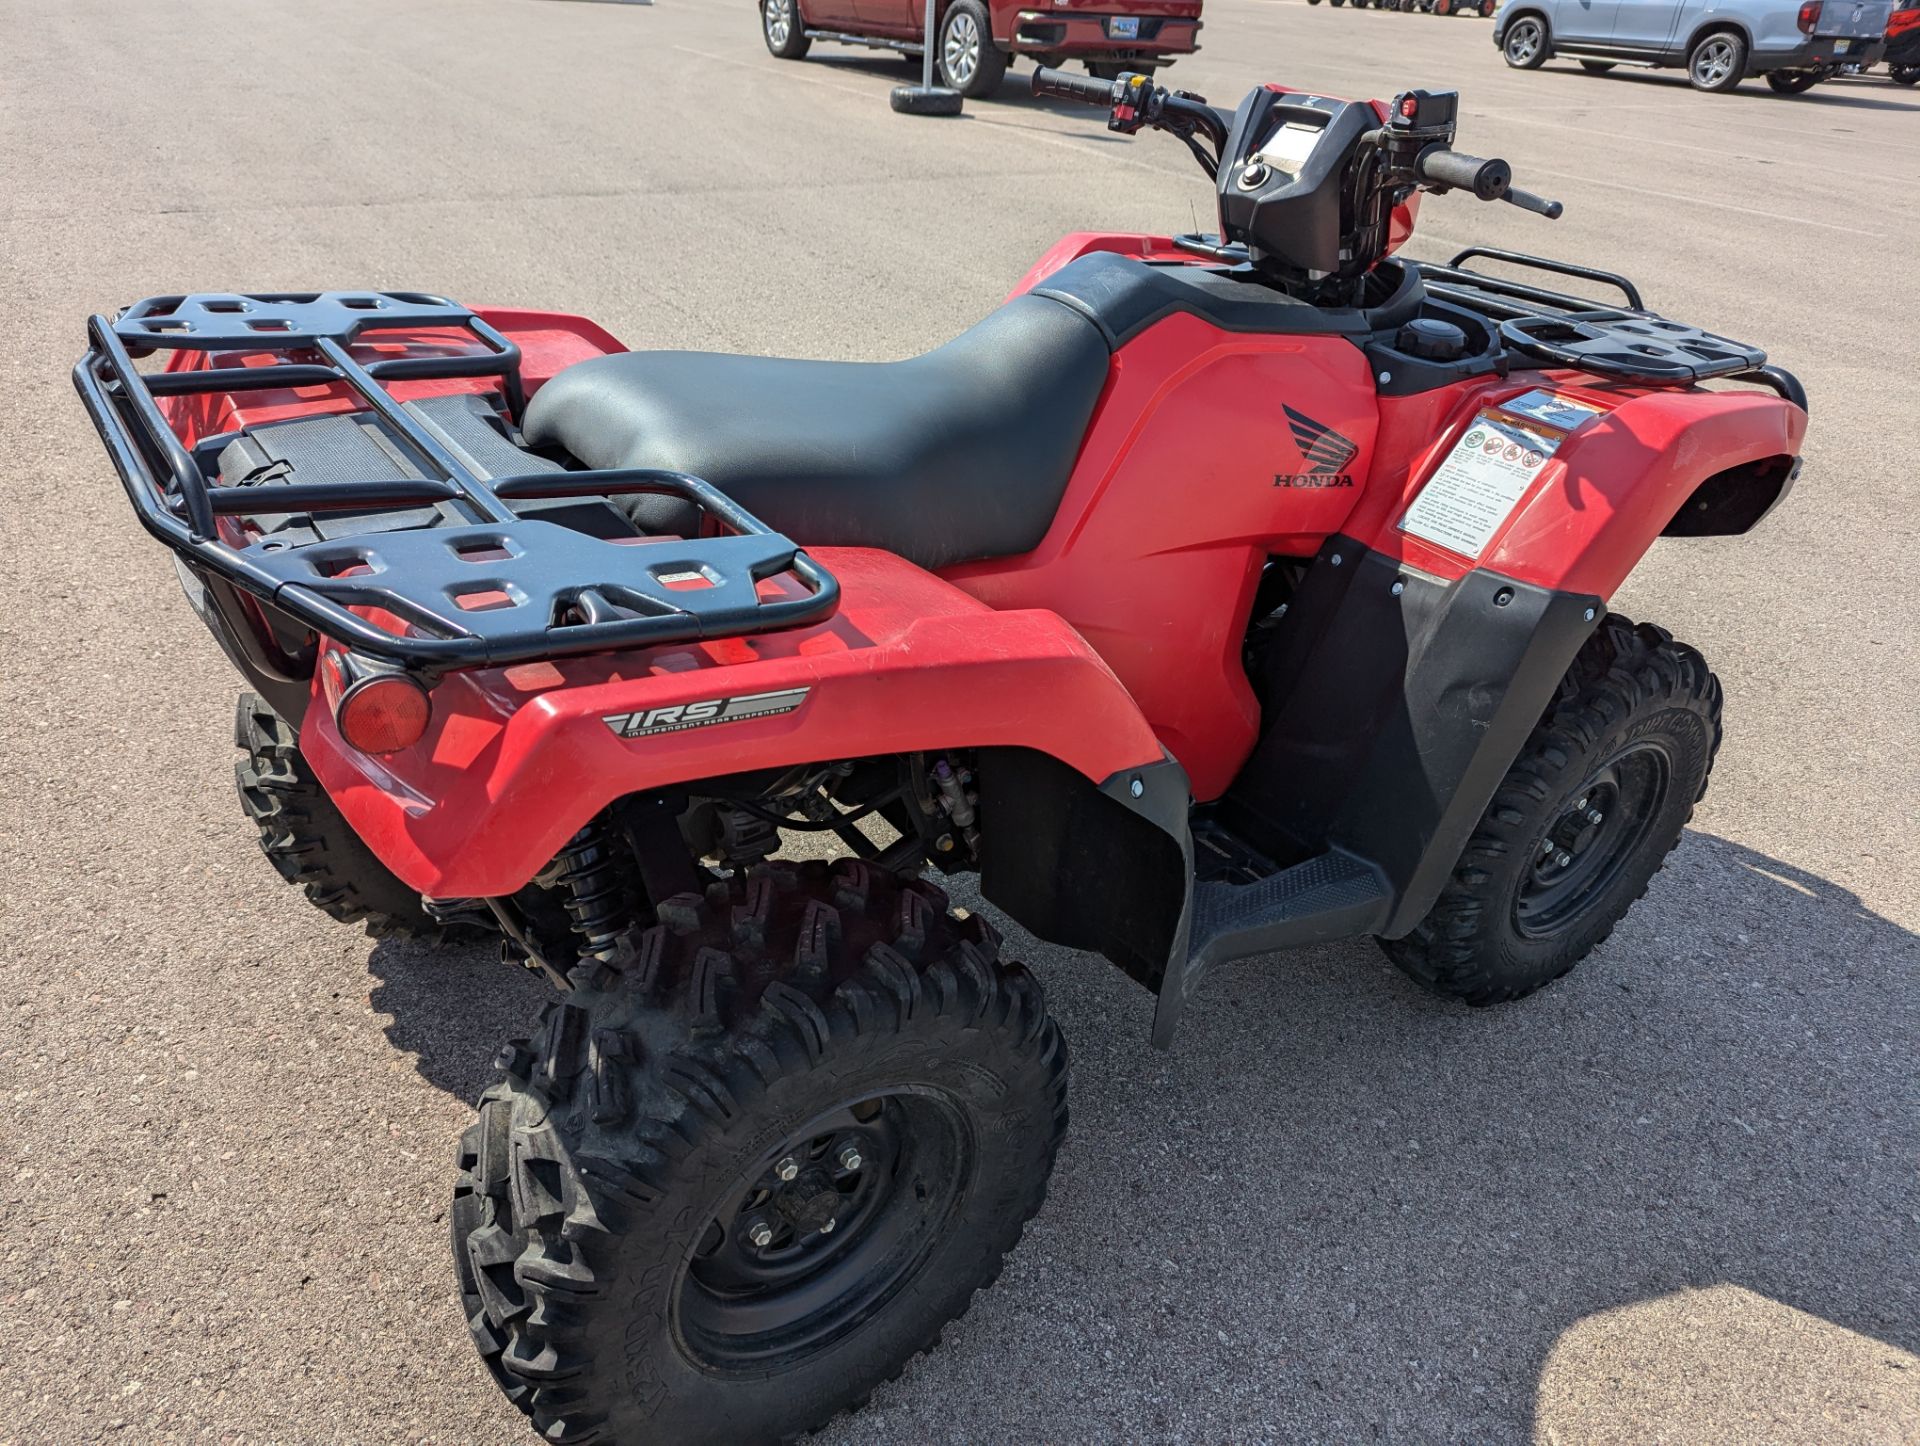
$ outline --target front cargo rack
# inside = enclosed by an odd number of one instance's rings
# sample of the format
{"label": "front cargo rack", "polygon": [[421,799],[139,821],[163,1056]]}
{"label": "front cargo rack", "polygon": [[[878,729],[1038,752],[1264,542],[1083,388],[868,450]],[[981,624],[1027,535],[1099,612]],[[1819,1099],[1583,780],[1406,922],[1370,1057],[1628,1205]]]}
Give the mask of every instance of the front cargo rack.
{"label": "front cargo rack", "polygon": [[[1666,318],[1647,310],[1634,283],[1614,273],[1491,247],[1472,246],[1456,254],[1446,265],[1418,263],[1428,294],[1485,315],[1497,324],[1502,342],[1511,349],[1554,364],[1628,381],[1659,384],[1687,384],[1719,377],[1766,386],[1804,410],[1808,402],[1803,387],[1788,371],[1767,364],[1765,351]],[[1624,307],[1467,267],[1476,258],[1598,284],[1620,293]]]}
{"label": "front cargo rack", "polygon": [[[517,423],[524,400],[519,348],[467,307],[413,291],[157,296],[88,323],[89,345],[73,380],[143,526],[194,569],[217,575],[309,628],[370,656],[421,670],[486,666],[595,651],[733,636],[804,625],[835,612],[839,585],[820,565],[701,478],[658,469],[565,470],[526,452],[527,471],[491,476],[442,440],[384,382],[498,377],[508,420]],[[409,456],[408,477],[215,486],[168,419],[157,398],[312,387],[346,387]],[[514,502],[661,495],[696,510],[685,536],[611,540],[515,511]],[[242,532],[238,518],[266,514],[394,514],[426,507],[459,521],[299,543]],[[463,333],[462,351],[359,359],[352,350],[364,333]],[[208,365],[142,373],[134,361],[157,350],[273,356],[270,364]],[[384,628],[354,609],[380,610],[405,629]]]}

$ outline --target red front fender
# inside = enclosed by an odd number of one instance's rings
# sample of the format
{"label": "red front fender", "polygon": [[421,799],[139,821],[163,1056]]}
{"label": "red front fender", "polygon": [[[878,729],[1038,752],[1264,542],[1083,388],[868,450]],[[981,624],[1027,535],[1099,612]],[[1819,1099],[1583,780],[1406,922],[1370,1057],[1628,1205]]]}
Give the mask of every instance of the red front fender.
{"label": "red front fender", "polygon": [[[1454,579],[1473,566],[1557,591],[1609,598],[1698,490],[1713,478],[1801,453],[1807,412],[1769,391],[1651,390],[1596,386],[1591,378],[1560,372],[1531,372],[1384,402],[1372,481],[1342,532],[1438,577]],[[1536,388],[1570,397],[1595,409],[1595,417],[1569,434],[1477,558],[1446,550],[1402,529],[1407,509],[1484,407],[1497,406]]]}
{"label": "red front fender", "polygon": [[[1054,612],[995,611],[890,552],[823,547],[811,554],[841,580],[843,604],[834,618],[812,627],[742,638],[451,674],[433,689],[434,718],[419,744],[377,759],[348,748],[318,694],[302,728],[301,749],[353,828],[406,884],[436,898],[500,896],[523,887],[592,816],[624,794],[750,770],[941,748],[1020,746],[1050,754],[1094,781],[1161,760],[1162,750],[1125,688],[1080,636]],[[802,691],[803,697],[778,699],[779,713],[715,723],[698,704]],[[663,730],[624,738],[609,721],[634,718]]]}
{"label": "red front fender", "polygon": [[1647,393],[1630,398],[1568,439],[1535,490],[1482,559],[1482,565],[1504,575],[1563,591],[1610,597],[1702,482],[1730,469],[1800,452],[1808,415],[1800,408],[1770,393],[1691,390]]}

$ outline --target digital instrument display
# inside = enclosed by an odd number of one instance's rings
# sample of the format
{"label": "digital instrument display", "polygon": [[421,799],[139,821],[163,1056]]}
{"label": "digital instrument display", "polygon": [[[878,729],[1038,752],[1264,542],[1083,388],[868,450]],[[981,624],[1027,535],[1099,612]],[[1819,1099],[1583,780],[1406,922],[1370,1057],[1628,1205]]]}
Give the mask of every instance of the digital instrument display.
{"label": "digital instrument display", "polygon": [[1300,172],[1323,133],[1324,127],[1295,121],[1283,121],[1268,137],[1255,157],[1273,169],[1294,177]]}

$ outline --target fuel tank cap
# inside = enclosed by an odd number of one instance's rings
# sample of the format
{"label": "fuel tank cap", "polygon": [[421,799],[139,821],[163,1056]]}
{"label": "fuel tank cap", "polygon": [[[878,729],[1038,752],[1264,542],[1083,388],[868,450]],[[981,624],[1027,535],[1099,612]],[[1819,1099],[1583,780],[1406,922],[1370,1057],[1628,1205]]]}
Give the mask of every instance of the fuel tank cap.
{"label": "fuel tank cap", "polygon": [[1455,324],[1437,318],[1420,317],[1407,322],[1400,330],[1396,339],[1396,349],[1407,355],[1435,361],[1457,360],[1467,352],[1467,339],[1464,330]]}

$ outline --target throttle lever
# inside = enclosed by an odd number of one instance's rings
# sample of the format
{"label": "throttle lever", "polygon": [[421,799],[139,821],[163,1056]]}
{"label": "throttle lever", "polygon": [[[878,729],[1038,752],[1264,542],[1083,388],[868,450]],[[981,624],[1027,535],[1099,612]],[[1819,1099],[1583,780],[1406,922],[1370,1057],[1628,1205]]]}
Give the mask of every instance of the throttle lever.
{"label": "throttle lever", "polygon": [[1558,219],[1563,213],[1564,208],[1561,202],[1544,198],[1509,186],[1500,199],[1550,220]]}

